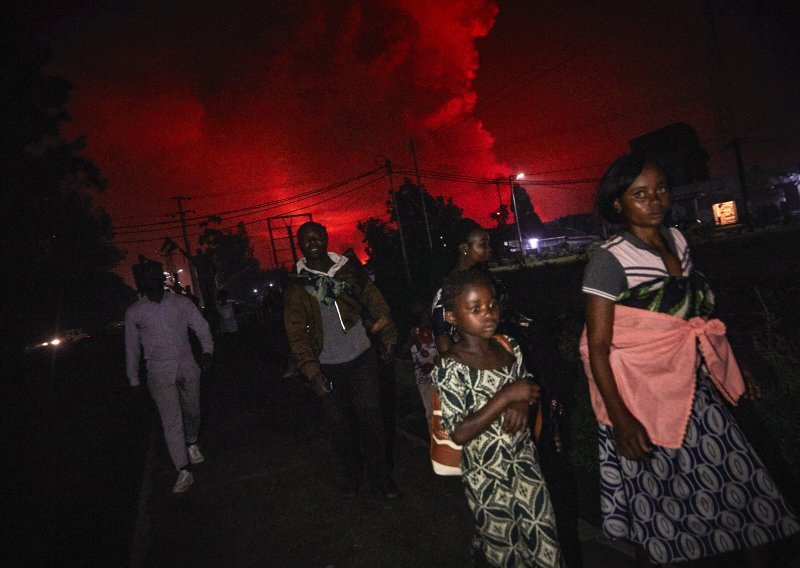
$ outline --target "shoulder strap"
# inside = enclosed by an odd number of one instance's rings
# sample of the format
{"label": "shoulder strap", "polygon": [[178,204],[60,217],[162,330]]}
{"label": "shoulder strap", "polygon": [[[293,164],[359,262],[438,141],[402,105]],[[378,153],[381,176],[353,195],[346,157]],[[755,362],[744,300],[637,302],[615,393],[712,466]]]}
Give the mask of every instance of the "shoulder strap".
{"label": "shoulder strap", "polygon": [[[537,402],[538,408],[534,419],[533,432],[534,437],[537,442],[540,440],[543,423],[543,410],[541,405],[541,401]],[[493,336],[507,351],[513,355],[515,355],[508,336],[500,334]]]}
{"label": "shoulder strap", "polygon": [[507,350],[507,351],[513,355],[514,353],[513,349],[511,345],[508,335],[498,334],[493,337]]}

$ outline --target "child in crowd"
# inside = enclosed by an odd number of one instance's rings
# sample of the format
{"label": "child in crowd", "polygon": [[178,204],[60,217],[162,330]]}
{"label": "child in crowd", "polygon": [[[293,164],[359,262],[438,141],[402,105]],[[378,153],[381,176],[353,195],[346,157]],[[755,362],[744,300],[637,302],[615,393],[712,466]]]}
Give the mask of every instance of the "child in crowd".
{"label": "child in crowd", "polygon": [[537,402],[540,388],[529,380],[517,342],[512,338],[495,335],[499,319],[499,310],[491,277],[481,271],[471,269],[454,273],[446,282],[441,293],[446,321],[456,327],[460,338],[443,356],[434,371],[434,386],[438,389],[442,403],[442,423],[454,442],[463,446],[461,467],[466,496],[475,521],[481,549],[486,560],[493,566],[521,566],[556,567],[563,565],[551,500],[539,466],[537,453],[528,428],[529,405]]}
{"label": "child in crowd", "polygon": [[432,381],[431,376],[438,354],[433,334],[431,318],[427,303],[417,299],[412,305],[412,313],[415,324],[411,329],[401,349],[401,353],[410,353],[414,364],[415,378],[425,410],[428,424],[432,415]]}
{"label": "child in crowd", "polygon": [[217,310],[220,316],[219,332],[225,334],[231,333],[236,334],[238,331],[238,325],[236,317],[236,306],[235,302],[229,299],[228,291],[225,289],[220,289],[217,294]]}

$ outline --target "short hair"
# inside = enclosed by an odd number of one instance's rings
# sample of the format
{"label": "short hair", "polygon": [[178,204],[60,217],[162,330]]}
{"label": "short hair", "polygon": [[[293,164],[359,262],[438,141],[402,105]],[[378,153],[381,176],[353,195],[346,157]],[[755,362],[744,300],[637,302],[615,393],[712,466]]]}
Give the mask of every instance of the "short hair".
{"label": "short hair", "polygon": [[469,242],[471,236],[479,232],[484,233],[487,231],[481,225],[471,218],[462,218],[458,220],[453,229],[450,236],[451,246],[456,247]]}
{"label": "short hair", "polygon": [[302,224],[298,229],[296,234],[296,238],[299,239],[302,233],[312,228],[316,228],[320,230],[327,235],[327,230],[325,226],[319,223],[313,221],[309,221]]}
{"label": "short hair", "polygon": [[485,286],[495,294],[494,280],[489,272],[483,269],[476,267],[454,273],[444,280],[442,289],[441,298],[445,311],[452,311],[455,306],[455,299],[467,288],[473,286]]}
{"label": "short hair", "polygon": [[151,275],[157,275],[161,277],[165,277],[164,272],[163,264],[153,261],[149,261],[137,265],[140,277],[145,277]]}
{"label": "short hair", "polygon": [[620,224],[623,220],[621,215],[614,207],[614,202],[622,196],[646,166],[652,166],[664,174],[663,168],[654,160],[639,152],[634,152],[620,157],[613,161],[602,177],[597,190],[595,204],[598,212],[603,219],[611,223]]}

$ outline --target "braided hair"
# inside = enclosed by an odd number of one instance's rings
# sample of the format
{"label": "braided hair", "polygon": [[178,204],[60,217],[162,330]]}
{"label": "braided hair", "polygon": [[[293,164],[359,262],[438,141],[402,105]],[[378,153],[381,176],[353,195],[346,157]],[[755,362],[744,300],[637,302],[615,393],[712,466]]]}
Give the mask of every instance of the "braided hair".
{"label": "braided hair", "polygon": [[467,288],[473,286],[484,286],[495,293],[495,288],[494,281],[490,273],[477,267],[473,267],[467,270],[459,271],[454,273],[445,279],[442,289],[441,298],[445,311],[453,311],[456,297],[462,293]]}

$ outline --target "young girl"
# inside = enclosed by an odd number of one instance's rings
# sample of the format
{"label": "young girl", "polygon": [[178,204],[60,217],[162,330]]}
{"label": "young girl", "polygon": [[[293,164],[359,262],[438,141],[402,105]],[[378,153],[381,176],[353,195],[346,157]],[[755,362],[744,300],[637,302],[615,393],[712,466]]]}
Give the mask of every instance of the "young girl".
{"label": "young girl", "polygon": [[528,380],[519,347],[514,339],[494,335],[500,318],[491,277],[480,271],[468,270],[453,274],[444,284],[442,295],[446,321],[457,328],[460,338],[444,355],[434,371],[434,386],[438,389],[442,402],[442,422],[454,442],[463,446],[461,466],[466,496],[475,521],[482,551],[487,561],[494,566],[509,567],[525,566],[554,567],[562,565],[553,509],[538,463],[537,453],[528,428],[528,406],[538,401],[539,387]]}
{"label": "young girl", "polygon": [[415,378],[425,410],[427,423],[430,423],[432,412],[432,380],[431,376],[438,354],[432,331],[430,311],[427,303],[417,299],[412,305],[412,313],[415,322],[401,348],[401,353],[410,353],[414,364]]}

